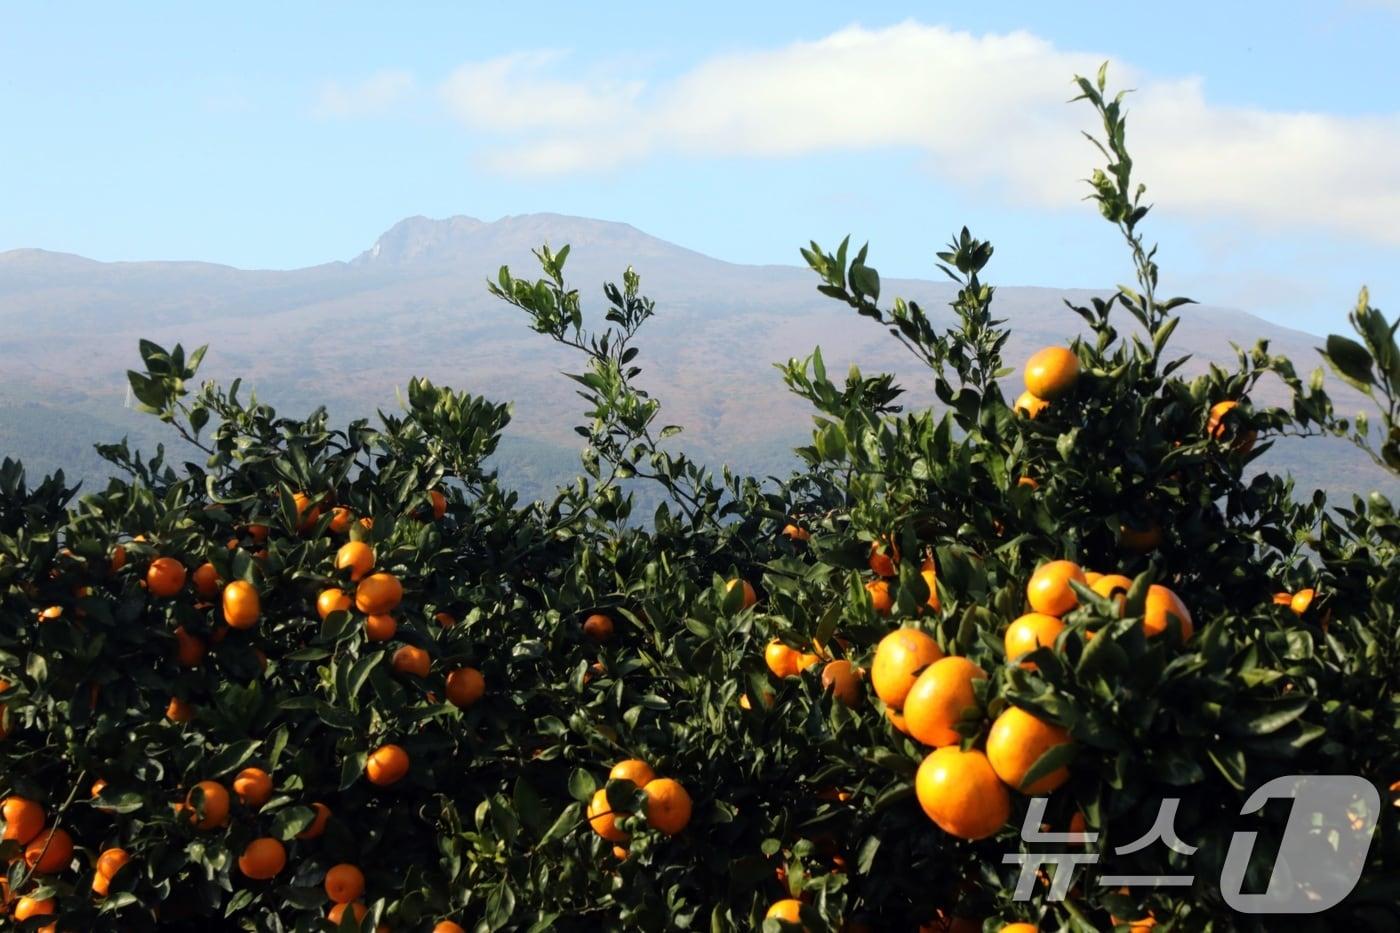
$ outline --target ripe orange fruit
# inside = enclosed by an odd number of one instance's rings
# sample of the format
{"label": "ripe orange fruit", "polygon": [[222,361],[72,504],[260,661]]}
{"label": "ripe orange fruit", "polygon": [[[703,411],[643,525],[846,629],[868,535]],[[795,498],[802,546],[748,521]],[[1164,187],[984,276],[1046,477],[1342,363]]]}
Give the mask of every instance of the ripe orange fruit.
{"label": "ripe orange fruit", "polygon": [[795,542],[804,542],[810,539],[810,532],[803,528],[793,523],[788,523],[783,528],[781,534],[786,537]]}
{"label": "ripe orange fruit", "polygon": [[127,553],[124,545],[118,544],[112,550],[109,557],[108,569],[110,574],[114,574],[121,570],[126,564],[127,560]]}
{"label": "ripe orange fruit", "polygon": [[920,630],[906,627],[895,630],[884,637],[878,645],[872,667],[871,680],[877,694],[884,703],[896,709],[901,707],[919,672],[924,668],[943,657],[943,653],[931,636]]}
{"label": "ripe orange fruit", "polygon": [[217,570],[211,562],[205,562],[196,568],[192,576],[192,580],[196,593],[206,599],[211,599],[219,593],[219,579]]}
{"label": "ripe orange fruit", "polygon": [[435,621],[437,621],[441,627],[445,629],[453,627],[457,621],[450,613],[444,611],[440,611],[434,614]]}
{"label": "ripe orange fruit", "polygon": [[244,580],[236,580],[229,583],[223,590],[222,602],[224,619],[232,629],[247,629],[256,625],[260,614],[260,598],[256,587]]}
{"label": "ripe orange fruit", "polygon": [[1083,571],[1076,563],[1066,560],[1055,560],[1042,565],[1036,569],[1029,582],[1027,592],[1029,604],[1037,612],[1058,617],[1072,610],[1077,604],[1077,596],[1069,585],[1069,580],[1086,583]]}
{"label": "ripe orange fruit", "polygon": [[437,923],[432,929],[432,933],[466,933],[463,927],[452,921],[448,920],[444,920]]}
{"label": "ripe orange fruit", "polygon": [[599,788],[594,793],[586,810],[586,816],[593,830],[601,837],[612,842],[626,842],[631,836],[617,826],[617,821],[629,814],[613,811],[608,801],[605,788]]}
{"label": "ripe orange fruit", "polygon": [[626,759],[614,765],[609,774],[609,780],[628,780],[639,790],[657,778],[651,766],[641,759]]}
{"label": "ripe orange fruit", "polygon": [[1074,352],[1065,347],[1051,346],[1036,352],[1027,361],[1024,372],[1024,380],[1027,391],[1038,398],[1052,402],[1064,395],[1073,387],[1079,376],[1079,360]]}
{"label": "ripe orange fruit", "polygon": [[993,835],[1005,825],[1010,815],[1010,798],[1007,789],[997,776],[984,754],[977,750],[964,751],[956,744],[935,749],[923,760],[916,774],[916,796],[927,816],[944,831],[958,838],[969,840],[981,839]]}
{"label": "ripe orange fruit", "polygon": [[1291,607],[1294,595],[1287,592],[1278,592],[1273,594],[1272,599],[1272,604],[1276,606]]}
{"label": "ripe orange fruit", "polygon": [[62,617],[63,613],[63,607],[55,605],[45,608],[37,613],[39,622],[52,621]]}
{"label": "ripe orange fruit", "polygon": [[1183,642],[1188,641],[1194,633],[1192,618],[1186,606],[1172,590],[1164,586],[1154,584],[1149,587],[1145,603],[1143,628],[1148,637],[1155,637],[1168,629],[1168,613],[1179,620]]}
{"label": "ripe orange fruit", "polygon": [[349,509],[339,506],[332,508],[332,516],[328,526],[329,530],[336,534],[343,534],[349,527],[353,517]]}
{"label": "ripe orange fruit", "polygon": [[889,589],[889,583],[882,579],[866,583],[865,587],[870,596],[871,602],[875,612],[880,615],[885,616],[889,615],[893,607],[893,601]]}
{"label": "ripe orange fruit", "polygon": [[647,822],[651,827],[669,835],[675,835],[684,829],[690,821],[692,810],[692,802],[689,794],[679,782],[670,778],[657,778],[647,783],[643,789],[647,799],[646,814]]}
{"label": "ripe orange fruit", "polygon": [[965,657],[949,656],[939,659],[927,667],[915,680],[903,701],[903,715],[907,733],[923,744],[938,747],[959,743],[963,737],[954,729],[967,710],[977,705],[973,681],[986,678],[985,671]]}
{"label": "ripe orange fruit", "polygon": [[[37,899],[27,896],[21,896],[16,902],[13,915],[18,922],[41,916],[48,916],[55,914],[55,902],[53,898]],[[51,925],[42,929],[52,933],[54,925]]]}
{"label": "ripe orange fruit", "polygon": [[[1032,612],[1021,616],[1011,623],[1004,636],[1005,656],[1008,661],[1013,661],[1042,647],[1053,647],[1056,639],[1066,626],[1058,617],[1037,612]],[[1036,669],[1035,662],[1025,661],[1021,666],[1032,670]]]}
{"label": "ripe orange fruit", "polygon": [[395,575],[379,571],[362,579],[357,586],[355,598],[356,607],[362,612],[368,614],[385,614],[395,609],[402,600],[403,587]]}
{"label": "ripe orange fruit", "polygon": [[386,786],[394,784],[405,776],[409,770],[410,760],[408,755],[399,745],[387,744],[378,748],[369,755],[366,765],[366,774],[369,781],[377,786]]}
{"label": "ripe orange fruit", "polygon": [[396,650],[392,658],[392,667],[395,672],[403,674],[408,674],[422,678],[427,677],[430,669],[430,659],[428,653],[423,649],[410,645],[405,645]]}
{"label": "ripe orange fruit", "polygon": [[906,735],[911,735],[904,715],[899,711],[892,707],[887,706],[885,710],[886,716],[893,727],[898,731]]}
{"label": "ripe orange fruit", "polygon": [[8,796],[0,806],[0,811],[6,824],[2,837],[4,841],[13,841],[22,846],[28,844],[43,830],[46,820],[46,815],[43,806],[29,799],[17,796]]}
{"label": "ripe orange fruit", "polygon": [[324,888],[329,899],[335,903],[340,904],[358,900],[364,891],[365,881],[363,874],[357,866],[342,862],[328,870],[324,880]]}
{"label": "ripe orange fruit", "polygon": [[941,608],[937,587],[936,574],[932,567],[927,567],[921,570],[921,576],[929,591],[929,595],[926,605],[937,613]]}
{"label": "ripe orange fruit", "polygon": [[[206,780],[198,783],[190,790],[182,809],[197,829],[208,830],[220,828],[227,824],[230,805],[230,798],[227,790],[218,782]],[[201,802],[204,816],[200,818],[194,800],[196,790],[203,796]]]}
{"label": "ripe orange fruit", "polygon": [[447,500],[444,494],[436,488],[429,492],[432,513],[435,520],[440,520],[445,516],[447,508]]}
{"label": "ripe orange fruit", "polygon": [[299,531],[306,531],[314,527],[321,515],[321,509],[318,504],[314,506],[305,492],[296,492],[293,496],[298,520],[297,527]]}
{"label": "ripe orange fruit", "polygon": [[1026,786],[1022,786],[1025,776],[1041,756],[1052,747],[1069,744],[1071,740],[1067,730],[1047,722],[1020,708],[1012,706],[1007,708],[993,723],[986,742],[986,756],[996,774],[1004,782],[1030,796],[1044,795],[1060,787],[1069,777],[1068,768],[1061,767]]}
{"label": "ripe orange fruit", "polygon": [[1162,530],[1160,525],[1155,522],[1151,522],[1141,529],[1125,524],[1121,525],[1118,544],[1123,549],[1133,553],[1144,554],[1159,547],[1162,542]]}
{"label": "ripe orange fruit", "polygon": [[324,833],[331,814],[329,807],[320,802],[315,802],[310,805],[315,814],[313,822],[294,837],[299,840],[309,840],[318,838]]}
{"label": "ripe orange fruit", "polygon": [[157,557],[149,566],[146,577],[148,591],[152,596],[163,597],[173,596],[183,588],[186,580],[186,569],[179,561],[169,557]]}
{"label": "ripe orange fruit", "polygon": [[1048,406],[1048,402],[1027,391],[1021,394],[1014,402],[1013,408],[1015,412],[1033,420]]}
{"label": "ripe orange fruit", "polygon": [[849,660],[841,659],[828,662],[824,667],[821,674],[821,683],[824,689],[831,690],[838,701],[847,707],[854,708],[859,705],[862,693],[860,679],[855,668]]}
{"label": "ripe orange fruit", "polygon": [[273,791],[273,782],[271,776],[263,769],[256,767],[248,767],[240,771],[232,783],[234,793],[244,805],[254,809],[260,808],[271,798]]}
{"label": "ripe orange fruit", "polygon": [[349,596],[338,588],[327,588],[318,595],[316,604],[319,617],[323,620],[327,618],[330,613],[337,611],[349,611],[352,604]]}
{"label": "ripe orange fruit", "polygon": [[176,648],[176,660],[182,666],[188,668],[197,667],[203,660],[207,652],[207,647],[204,640],[187,632],[181,625],[175,630]]}
{"label": "ripe orange fruit", "polygon": [[394,616],[387,615],[371,615],[366,618],[365,627],[366,640],[373,642],[382,642],[393,638],[397,630],[397,623]]}
{"label": "ripe orange fruit", "polygon": [[775,919],[789,923],[800,923],[801,901],[791,898],[785,898],[773,903],[765,914],[765,919]]}
{"label": "ripe orange fruit", "polygon": [[758,600],[757,594],[753,587],[747,580],[735,579],[730,579],[726,585],[726,592],[733,590],[737,586],[742,585],[743,591],[742,608],[747,609],[755,605]]}
{"label": "ripe orange fruit", "polygon": [[1017,481],[1017,485],[1023,487],[1027,487],[1034,490],[1039,488],[1039,482],[1034,478],[1027,475],[1021,475]]}
{"label": "ripe orange fruit", "polygon": [[282,871],[286,863],[286,853],[281,841],[271,837],[262,837],[251,840],[238,860],[238,867],[242,874],[253,880],[267,880],[273,878]]}
{"label": "ripe orange fruit", "polygon": [[351,581],[359,581],[373,568],[375,560],[374,551],[369,545],[361,541],[350,541],[340,547],[336,555],[335,566],[337,570],[349,569]]}
{"label": "ripe orange fruit", "polygon": [[361,925],[369,909],[361,902],[335,903],[328,911],[327,918],[330,922],[338,926],[341,924],[347,910],[351,913],[356,923]]}
{"label": "ripe orange fruit", "polygon": [[194,708],[190,703],[178,697],[172,697],[169,702],[165,714],[167,719],[172,722],[181,724],[190,722],[194,717]]}
{"label": "ripe orange fruit", "polygon": [[1090,583],[1091,588],[1098,594],[1106,598],[1124,597],[1131,588],[1133,581],[1124,575],[1118,574],[1100,575]]}
{"label": "ripe orange fruit", "polygon": [[[1227,400],[1214,404],[1208,413],[1207,434],[1214,440],[1225,440],[1230,431],[1230,426],[1225,420],[1239,405],[1239,401]],[[1247,453],[1252,449],[1257,438],[1257,431],[1247,429],[1238,429],[1232,446],[1238,453]]]}
{"label": "ripe orange fruit", "polygon": [[766,664],[773,675],[780,678],[798,675],[798,661],[800,653],[791,647],[775,639],[766,646],[764,654]]}
{"label": "ripe orange fruit", "polygon": [[24,851],[24,860],[32,872],[47,874],[56,873],[68,867],[73,857],[73,842],[66,830],[60,829],[43,830],[29,842]]}
{"label": "ripe orange fruit", "polygon": [[110,880],[130,861],[130,857],[126,850],[119,848],[109,848],[101,853],[96,861],[94,878],[92,884],[92,889],[98,896],[105,897],[109,890]]}
{"label": "ripe orange fruit", "polygon": [[1307,612],[1316,596],[1315,589],[1311,588],[1305,588],[1300,590],[1290,598],[1289,605],[1292,611],[1296,614],[1301,616]]}
{"label": "ripe orange fruit", "polygon": [[1038,933],[1038,926],[1034,924],[1023,922],[1017,922],[1002,926],[1000,933]]}
{"label": "ripe orange fruit", "polygon": [[871,570],[879,576],[884,577],[892,577],[898,575],[897,566],[900,561],[900,553],[896,544],[891,540],[886,542],[872,541],[868,564]]}
{"label": "ripe orange fruit", "polygon": [[585,636],[596,642],[605,642],[612,638],[614,630],[613,622],[609,616],[599,613],[595,613],[588,616],[582,625]]}
{"label": "ripe orange fruit", "polygon": [[472,667],[463,667],[448,673],[445,683],[445,691],[449,702],[460,708],[467,708],[473,705],[484,695],[485,681],[480,671]]}

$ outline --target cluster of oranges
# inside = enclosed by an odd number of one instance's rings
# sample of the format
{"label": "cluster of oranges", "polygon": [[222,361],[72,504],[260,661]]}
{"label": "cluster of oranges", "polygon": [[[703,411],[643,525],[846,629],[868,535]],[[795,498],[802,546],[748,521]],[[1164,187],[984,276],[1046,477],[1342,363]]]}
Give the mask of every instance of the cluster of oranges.
{"label": "cluster of oranges", "polygon": [[[680,782],[672,778],[658,778],[651,766],[643,760],[634,758],[620,761],[609,771],[608,780],[626,782],[646,795],[644,818],[650,827],[672,837],[680,832],[690,823],[693,805],[689,793]],[[614,843],[613,854],[620,859],[625,859],[629,853],[623,844],[630,840],[630,834],[618,824],[631,813],[615,811],[609,802],[606,787],[601,787],[594,792],[586,808],[586,817],[593,831],[606,840]]]}

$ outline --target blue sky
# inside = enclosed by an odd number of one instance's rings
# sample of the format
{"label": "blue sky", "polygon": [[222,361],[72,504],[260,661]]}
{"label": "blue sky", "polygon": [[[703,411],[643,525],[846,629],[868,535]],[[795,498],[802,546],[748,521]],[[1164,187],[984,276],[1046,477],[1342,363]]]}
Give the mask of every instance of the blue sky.
{"label": "blue sky", "polygon": [[1109,228],[1079,201],[1074,181],[1094,165],[1094,153],[1076,135],[1088,112],[1067,106],[1070,72],[1105,59],[1140,91],[1130,129],[1145,180],[1161,205],[1154,227],[1169,288],[1315,332],[1338,327],[1362,282],[1382,307],[1400,307],[1400,70],[1393,66],[1400,2],[1357,0],[1342,3],[998,4],[991,10],[945,4],[838,4],[536,4],[526,13],[502,4],[416,4],[410,12],[372,4],[188,5],[34,4],[8,7],[0,34],[0,108],[8,131],[0,151],[0,249],[35,246],[105,259],[201,259],[248,267],[293,267],[353,256],[401,217],[559,212],[626,221],[656,235],[731,261],[792,263],[808,238],[831,244],[848,232],[871,241],[875,264],[888,276],[930,276],[932,252],[962,223],[999,246],[990,276],[999,283],[1097,287],[1122,280],[1129,267]]}

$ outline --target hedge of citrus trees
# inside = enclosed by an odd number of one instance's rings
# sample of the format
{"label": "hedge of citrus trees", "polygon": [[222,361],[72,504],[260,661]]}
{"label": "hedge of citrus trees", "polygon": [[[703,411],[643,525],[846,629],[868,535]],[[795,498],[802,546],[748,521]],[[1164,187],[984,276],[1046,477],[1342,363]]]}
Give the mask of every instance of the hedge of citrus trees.
{"label": "hedge of citrus trees", "polygon": [[[1263,924],[1226,906],[1218,879],[1233,830],[1259,832],[1250,879],[1267,879],[1287,808],[1239,816],[1249,790],[1280,774],[1345,772],[1400,790],[1400,520],[1380,495],[1331,504],[1249,464],[1279,435],[1344,434],[1400,469],[1400,357],[1393,328],[1363,298],[1353,318],[1361,340],[1332,337],[1324,353],[1338,374],[1380,403],[1384,432],[1334,415],[1319,373],[1306,382],[1263,345],[1239,354],[1237,367],[1183,380],[1169,341],[1182,299],[1162,299],[1118,99],[1104,96],[1104,77],[1078,82],[1105,125],[1092,198],[1124,236],[1139,284],[1081,308],[1088,334],[1010,361],[984,272],[993,248],[962,230],[938,260],[958,285],[955,328],[940,332],[915,302],[885,303],[866,251],[805,249],[822,291],[887,329],[928,367],[929,381],[904,390],[885,375],[828,375],[819,352],[781,367],[783,379],[816,410],[800,471],[783,481],[731,476],[670,452],[659,402],[640,388],[638,333],[654,310],[631,270],[606,290],[606,322],[593,328],[563,274],[568,250],[540,250],[541,279],[502,274],[490,287],[541,333],[579,353],[584,472],[550,503],[521,503],[485,464],[509,420],[506,406],[417,379],[400,414],[333,428],[323,412],[288,419],[231,386],[193,386],[202,353],[143,344],[132,391],[171,428],[176,445],[148,457],[119,444],[101,450],[127,477],[80,496],[58,475],[31,484],[11,460],[0,471],[0,653],[5,924],[26,930],[969,930],[1244,929]],[[1190,888],[1104,888],[1087,872],[1057,901],[1043,879],[1024,901],[1013,897],[1024,814],[1039,796],[1047,829],[1097,832],[1098,872],[1195,875]],[[1294,928],[1380,930],[1400,926],[1400,812],[1383,800],[1362,879],[1347,902]],[[1163,798],[1180,798],[1174,831],[1197,849],[1189,859],[1161,844],[1116,854],[1151,829]],[[1293,401],[1282,409],[1250,403],[1261,379],[1282,379]],[[651,516],[631,514],[636,483],[657,484],[665,501]],[[1336,839],[1318,830],[1318,858]]]}

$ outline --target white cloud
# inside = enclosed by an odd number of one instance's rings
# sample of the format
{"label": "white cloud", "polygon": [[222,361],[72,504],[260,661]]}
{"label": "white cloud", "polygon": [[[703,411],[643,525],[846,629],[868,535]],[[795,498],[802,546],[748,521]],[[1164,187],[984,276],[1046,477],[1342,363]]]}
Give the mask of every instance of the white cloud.
{"label": "white cloud", "polygon": [[[555,53],[518,54],[462,66],[440,88],[449,109],[463,123],[495,138],[486,161],[503,172],[560,174],[608,169],[668,154],[781,158],[831,151],[906,148],[926,154],[932,172],[961,184],[985,185],[1013,201],[1044,207],[1076,205],[1086,192],[1081,182],[1096,157],[1078,131],[1095,128],[1087,104],[1068,105],[1073,73],[1092,75],[1108,54],[1065,50],[1026,32],[981,35],[907,22],[884,29],[849,27],[821,39],[711,58],[673,78],[651,82],[590,75],[559,77],[565,58]],[[1208,101],[1200,80],[1154,80],[1115,59],[1109,67],[1115,86],[1131,86],[1129,141],[1151,198],[1173,212],[1246,219],[1262,225],[1320,226],[1400,245],[1400,113],[1351,116],[1216,106]]]}
{"label": "white cloud", "polygon": [[379,115],[386,112],[402,100],[414,89],[414,78],[409,72],[395,69],[380,69],[360,82],[348,84],[336,81],[325,82],[319,89],[314,110],[317,116],[328,118],[344,118]]}

